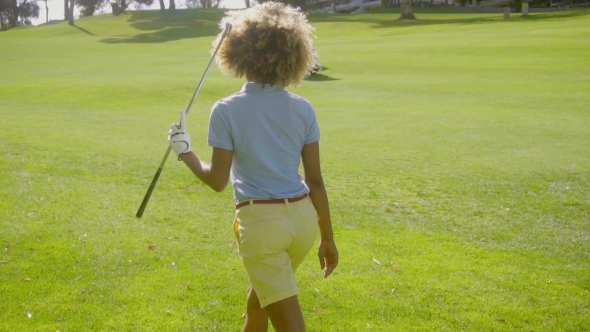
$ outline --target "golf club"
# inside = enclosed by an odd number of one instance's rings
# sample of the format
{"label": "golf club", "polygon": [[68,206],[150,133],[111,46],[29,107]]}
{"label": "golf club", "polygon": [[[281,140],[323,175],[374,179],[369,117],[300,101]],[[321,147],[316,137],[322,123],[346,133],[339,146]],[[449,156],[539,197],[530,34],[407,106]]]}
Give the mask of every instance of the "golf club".
{"label": "golf club", "polygon": [[[171,151],[172,147],[169,145],[156,173],[155,174],[149,187],[137,212],[136,215],[137,218],[141,218],[148,203],[152,193],[159,178],[169,155]],[[218,50],[224,39],[230,32],[232,27],[231,23],[226,23],[225,29],[221,38],[214,52],[198,85],[186,109],[186,114],[188,114],[201,88],[207,74]]]}

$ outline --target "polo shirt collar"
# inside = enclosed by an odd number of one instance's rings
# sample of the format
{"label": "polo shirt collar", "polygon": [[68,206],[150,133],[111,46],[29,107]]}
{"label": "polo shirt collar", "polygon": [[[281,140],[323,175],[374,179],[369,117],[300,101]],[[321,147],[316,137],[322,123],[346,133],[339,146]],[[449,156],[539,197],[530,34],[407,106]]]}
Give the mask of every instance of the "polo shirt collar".
{"label": "polo shirt collar", "polygon": [[262,83],[247,82],[243,86],[241,90],[241,92],[256,92],[269,93],[283,91],[284,87],[276,84],[271,86],[269,83],[264,84],[264,90],[262,87]]}

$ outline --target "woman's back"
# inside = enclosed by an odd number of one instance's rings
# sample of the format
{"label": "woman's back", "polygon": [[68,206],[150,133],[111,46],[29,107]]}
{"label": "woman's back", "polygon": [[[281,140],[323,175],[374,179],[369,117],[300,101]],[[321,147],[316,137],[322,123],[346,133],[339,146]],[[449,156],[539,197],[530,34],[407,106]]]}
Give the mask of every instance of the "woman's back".
{"label": "woman's back", "polygon": [[309,191],[298,172],[303,145],[320,140],[320,135],[314,111],[309,102],[279,86],[272,86],[255,83],[246,83],[241,91],[219,101],[213,108],[210,122],[209,145],[233,151],[234,153],[231,175],[236,201],[241,201],[257,198],[286,198],[299,196]]}

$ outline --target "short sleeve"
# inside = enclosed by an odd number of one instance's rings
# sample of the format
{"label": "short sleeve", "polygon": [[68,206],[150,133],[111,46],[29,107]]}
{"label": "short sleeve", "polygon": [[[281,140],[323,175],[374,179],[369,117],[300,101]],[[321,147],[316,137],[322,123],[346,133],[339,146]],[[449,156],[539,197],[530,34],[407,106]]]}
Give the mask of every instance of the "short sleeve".
{"label": "short sleeve", "polygon": [[211,113],[209,125],[208,140],[208,145],[210,146],[232,151],[234,150],[231,129],[229,125],[228,120],[224,111],[223,105],[218,102],[213,106]]}
{"label": "short sleeve", "polygon": [[309,105],[309,125],[307,129],[307,133],[306,137],[305,142],[304,144],[308,144],[316,142],[320,140],[320,132],[316,117],[315,112],[311,105]]}

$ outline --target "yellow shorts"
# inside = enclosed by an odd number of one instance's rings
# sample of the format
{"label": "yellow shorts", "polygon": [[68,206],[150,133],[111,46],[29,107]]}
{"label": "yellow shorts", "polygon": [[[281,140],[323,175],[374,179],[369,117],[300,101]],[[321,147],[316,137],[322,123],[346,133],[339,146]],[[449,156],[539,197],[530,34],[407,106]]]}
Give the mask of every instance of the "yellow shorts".
{"label": "yellow shorts", "polygon": [[318,215],[309,197],[299,201],[291,203],[269,204],[252,204],[239,208],[236,212],[236,218],[234,222],[234,232],[236,236],[239,248],[239,252],[251,283],[260,301],[262,307],[299,294],[299,290],[294,273],[310,250],[314,243],[318,230]]}

